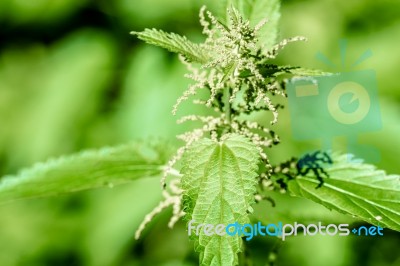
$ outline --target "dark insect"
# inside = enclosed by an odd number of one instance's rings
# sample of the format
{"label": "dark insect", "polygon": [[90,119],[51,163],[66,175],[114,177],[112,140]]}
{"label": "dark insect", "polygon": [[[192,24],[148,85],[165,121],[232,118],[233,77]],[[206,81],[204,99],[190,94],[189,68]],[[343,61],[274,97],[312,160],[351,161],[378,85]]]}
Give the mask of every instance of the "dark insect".
{"label": "dark insect", "polygon": [[322,168],[321,164],[332,164],[333,162],[330,156],[325,152],[317,151],[310,154],[307,154],[299,159],[293,158],[273,168],[273,172],[276,174],[282,174],[287,178],[279,178],[275,180],[278,185],[283,189],[287,190],[287,181],[295,179],[298,175],[306,176],[311,170],[319,181],[319,185],[315,188],[320,188],[324,182],[323,178],[329,178],[329,174]]}
{"label": "dark insect", "polygon": [[312,171],[318,180],[319,182],[318,186],[315,188],[320,188],[323,184],[324,182],[323,177],[324,175],[327,179],[329,177],[328,173],[322,168],[320,164],[332,164],[333,162],[331,158],[326,152],[317,151],[311,154],[307,154],[298,160],[296,167],[298,175],[305,176],[311,171]]}

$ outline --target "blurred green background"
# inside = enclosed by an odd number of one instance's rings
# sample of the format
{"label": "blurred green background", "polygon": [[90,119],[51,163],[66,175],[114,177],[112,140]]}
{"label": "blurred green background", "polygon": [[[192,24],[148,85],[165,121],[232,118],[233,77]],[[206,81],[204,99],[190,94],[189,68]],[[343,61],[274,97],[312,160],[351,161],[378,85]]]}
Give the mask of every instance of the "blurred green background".
{"label": "blurred green background", "polygon": [[[123,143],[134,139],[165,138],[175,142],[175,135],[187,129],[191,125],[177,125],[171,113],[172,105],[189,83],[182,75],[185,71],[174,55],[142,43],[128,33],[133,30],[155,27],[188,35],[192,40],[202,40],[197,11],[204,2],[183,0],[114,1],[64,0],[0,0],[0,175],[13,174],[35,162],[85,149]],[[134,233],[145,214],[151,210],[161,198],[159,180],[147,179],[123,186],[84,192],[47,199],[25,200],[0,207],[0,266],[27,265],[90,265],[97,266],[120,265],[198,265],[197,255],[193,251],[193,244],[188,241],[183,223],[179,223],[174,230],[167,229],[168,210],[155,219],[138,242],[134,240]],[[315,53],[321,52],[336,62],[340,62],[339,39],[348,39],[348,60],[353,63],[365,50],[371,49],[375,55],[356,69],[374,69],[377,74],[383,125],[382,130],[360,135],[360,142],[375,146],[381,153],[382,159],[378,166],[390,173],[399,173],[400,143],[400,91],[397,84],[400,67],[399,45],[400,41],[400,2],[389,0],[378,1],[372,0],[293,0],[282,2],[280,38],[302,35],[309,38],[308,43],[298,43],[288,46],[280,56],[277,62],[334,71],[315,59]],[[377,266],[399,266],[400,235],[387,229],[385,236],[380,238],[324,237],[299,237],[290,239],[279,246],[277,265],[349,266],[354,265]],[[295,201],[285,196],[273,195],[279,206],[272,208],[267,202],[256,206],[258,220],[279,219],[286,221],[313,221],[321,216],[330,222],[350,221],[346,217],[326,210],[306,200]],[[276,127],[283,143],[269,153],[272,159],[277,162],[299,154],[303,149],[313,147],[318,148],[319,142],[297,142],[292,139],[288,110],[284,109]],[[275,239],[260,238],[248,243],[250,253],[255,259],[254,265],[266,265],[267,254],[278,246]],[[186,104],[178,111],[178,116],[199,111]],[[346,141],[339,138],[337,142],[341,145]],[[215,7],[215,0],[206,3]],[[264,123],[261,115],[257,119]]]}

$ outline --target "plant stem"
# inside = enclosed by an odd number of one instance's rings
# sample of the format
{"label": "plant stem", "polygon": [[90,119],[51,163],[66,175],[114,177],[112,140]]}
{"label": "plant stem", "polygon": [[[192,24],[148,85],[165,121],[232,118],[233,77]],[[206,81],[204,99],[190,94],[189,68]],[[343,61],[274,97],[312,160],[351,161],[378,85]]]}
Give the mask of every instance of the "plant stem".
{"label": "plant stem", "polygon": [[231,121],[231,104],[230,102],[231,92],[229,87],[226,87],[225,90],[225,115],[228,122],[229,124]]}

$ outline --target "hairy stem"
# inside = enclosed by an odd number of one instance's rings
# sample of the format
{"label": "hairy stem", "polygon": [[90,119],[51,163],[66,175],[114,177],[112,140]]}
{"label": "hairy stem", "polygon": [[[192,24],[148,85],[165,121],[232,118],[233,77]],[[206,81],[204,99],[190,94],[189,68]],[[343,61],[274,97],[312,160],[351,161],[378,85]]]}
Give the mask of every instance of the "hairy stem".
{"label": "hairy stem", "polygon": [[231,121],[231,102],[230,104],[231,92],[229,87],[228,85],[225,89],[225,115],[228,123],[232,122]]}

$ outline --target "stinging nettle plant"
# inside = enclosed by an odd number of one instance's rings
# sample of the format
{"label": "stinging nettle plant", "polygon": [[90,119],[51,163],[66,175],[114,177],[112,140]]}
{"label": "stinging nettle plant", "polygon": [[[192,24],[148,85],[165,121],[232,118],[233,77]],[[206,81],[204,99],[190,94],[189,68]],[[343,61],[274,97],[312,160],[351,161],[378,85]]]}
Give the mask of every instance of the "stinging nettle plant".
{"label": "stinging nettle plant", "polygon": [[[294,158],[276,165],[270,164],[269,149],[281,142],[272,128],[278,125],[278,112],[283,106],[279,103],[287,97],[285,88],[287,80],[300,76],[320,75],[325,73],[298,67],[276,65],[273,60],[288,43],[299,41],[305,41],[305,37],[295,37],[276,42],[277,24],[279,17],[279,0],[237,1],[223,1],[220,17],[215,16],[203,6],[200,11],[200,23],[206,38],[203,43],[197,44],[180,35],[155,29],[147,29],[142,32],[133,32],[139,39],[178,54],[188,70],[186,76],[193,81],[173,107],[174,115],[182,102],[188,99],[209,109],[209,116],[190,114],[179,119],[178,123],[193,121],[200,122],[202,126],[177,137],[185,142],[180,148],[171,153],[172,148],[162,142],[150,143],[137,142],[95,151],[88,151],[38,164],[14,176],[4,177],[0,184],[0,204],[23,198],[49,196],[86,189],[121,184],[143,177],[162,176],[162,182],[164,200],[146,217],[136,232],[136,239],[154,216],[169,206],[173,206],[173,214],[169,224],[170,228],[180,219],[206,224],[248,223],[253,210],[252,205],[263,199],[269,199],[271,191],[288,192],[292,195],[310,199],[325,206],[367,222],[400,231],[400,176],[389,175],[373,166],[351,158],[346,154],[317,152],[298,159]],[[239,254],[245,248],[240,236],[208,236],[201,232],[198,236],[192,235],[202,265],[239,265]],[[257,113],[264,113],[270,120],[270,126],[264,126],[250,119]],[[208,97],[198,96],[200,90],[208,91]]]}
{"label": "stinging nettle plant", "polygon": [[[186,65],[189,72],[186,76],[194,81],[173,106],[173,114],[175,114],[180,103],[191,96],[195,96],[198,90],[204,89],[209,91],[209,99],[194,99],[193,104],[200,104],[212,109],[215,115],[208,116],[190,115],[182,117],[178,122],[199,121],[203,123],[202,127],[178,136],[185,144],[168,163],[162,181],[164,188],[167,175],[175,176],[171,183],[170,190],[174,196],[165,191],[166,199],[147,217],[135,235],[138,238],[144,226],[157,213],[169,205],[173,205],[173,215],[169,224],[171,227],[183,215],[188,221],[193,219],[201,223],[219,224],[237,221],[246,222],[255,198],[257,182],[270,181],[273,170],[265,150],[279,143],[279,138],[272,130],[244,117],[260,111],[272,112],[271,124],[278,122],[278,110],[281,105],[273,103],[272,97],[286,97],[283,83],[285,75],[300,72],[298,68],[274,65],[269,63],[289,42],[305,40],[304,36],[284,40],[268,49],[257,38],[262,27],[268,22],[265,18],[253,27],[234,7],[228,8],[228,20],[226,24],[222,23],[209,11],[203,6],[200,11],[200,23],[203,27],[203,32],[207,37],[204,43],[196,44],[179,35],[154,29],[147,29],[142,32],[132,32],[147,43],[165,48],[180,55],[181,62]],[[240,251],[240,239],[231,237],[218,238],[208,239],[198,244],[200,250],[215,249],[207,243],[226,241],[232,245],[231,257],[236,261],[235,255]],[[224,252],[215,251],[205,252],[210,262],[215,259],[223,261]],[[199,209],[200,204],[216,208],[213,212],[222,218],[205,217],[205,209]],[[219,173],[203,174],[215,163],[214,167],[227,167]],[[182,156],[182,168],[180,172],[172,167]],[[259,163],[265,169],[261,172],[257,171]],[[219,215],[224,212],[224,208],[236,210]],[[229,206],[231,201],[235,201],[234,205]],[[236,196],[240,201],[234,200]],[[222,187],[223,191],[216,187]]]}
{"label": "stinging nettle plant", "polygon": [[[270,32],[263,32],[268,36],[262,36],[260,32],[268,22],[268,17],[258,21],[251,21],[233,5],[227,8],[227,19],[224,23],[203,6],[200,11],[200,23],[207,38],[202,44],[193,43],[185,37],[155,29],[147,29],[142,32],[131,32],[141,40],[179,54],[182,63],[186,65],[189,72],[186,76],[194,81],[175,104],[172,113],[176,114],[179,104],[191,97],[195,98],[192,104],[200,104],[212,109],[213,115],[208,116],[190,115],[182,117],[178,122],[193,121],[201,121],[204,125],[177,137],[186,143],[167,164],[162,181],[165,199],[157,208],[146,217],[136,234],[137,239],[147,223],[158,213],[168,206],[173,205],[173,215],[169,223],[170,228],[182,217],[187,221],[193,220],[198,224],[227,224],[237,222],[243,224],[249,222],[249,214],[253,211],[251,205],[265,196],[266,191],[277,190],[284,191],[288,188],[295,195],[310,198],[326,206],[364,219],[372,223],[377,223],[399,230],[399,176],[386,176],[382,171],[378,171],[372,166],[349,160],[347,155],[331,154],[317,151],[298,160],[293,158],[276,166],[271,165],[268,156],[268,149],[280,142],[279,138],[272,129],[249,119],[250,114],[269,111],[272,115],[271,125],[278,123],[278,111],[282,106],[273,99],[277,97],[286,97],[285,84],[289,78],[300,76],[321,75],[320,71],[309,70],[297,67],[275,65],[273,61],[281,49],[291,42],[307,40],[303,37],[295,37],[283,40],[272,46],[276,38],[276,29]],[[200,265],[238,265],[238,253],[243,250],[241,236],[208,236],[201,232],[198,236],[191,236],[195,243],[195,248],[200,254]],[[379,198],[374,197],[375,202],[371,202],[367,191],[384,190],[395,186],[390,196]],[[208,90],[209,99],[203,99],[197,95],[199,90]],[[267,6],[278,5],[278,1],[263,1]],[[181,170],[177,170],[173,166],[181,159]],[[325,179],[331,175],[330,181],[321,189]],[[166,176],[173,177],[166,188]],[[336,202],[335,198],[345,199],[349,201]],[[272,18],[280,17],[273,13]],[[366,186],[367,190],[360,190]]]}

